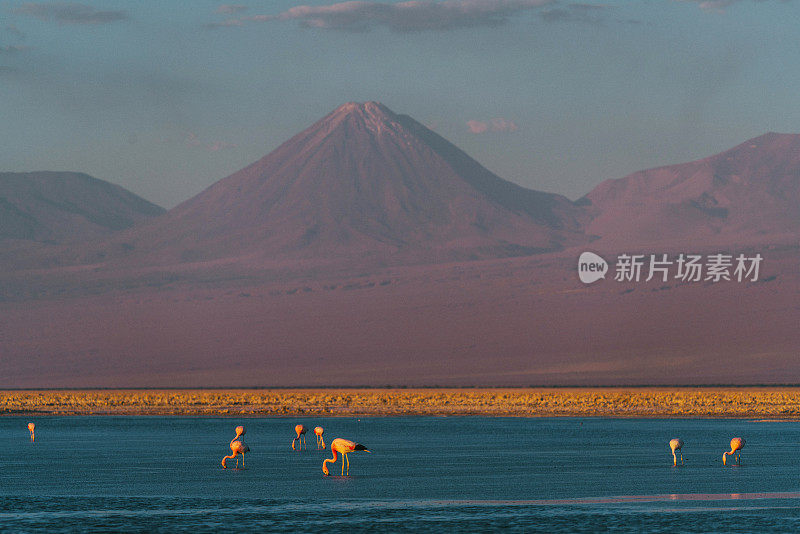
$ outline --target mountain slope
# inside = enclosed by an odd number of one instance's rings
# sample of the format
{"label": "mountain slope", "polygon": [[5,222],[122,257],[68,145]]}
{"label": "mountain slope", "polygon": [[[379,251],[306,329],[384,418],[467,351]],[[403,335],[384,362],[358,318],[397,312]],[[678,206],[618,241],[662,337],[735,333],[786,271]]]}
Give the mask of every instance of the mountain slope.
{"label": "mountain slope", "polygon": [[120,187],[81,173],[63,172],[42,172],[18,173],[2,172],[0,176],[0,240],[17,240],[47,243],[74,243],[90,241],[130,227],[162,213],[163,209]]}
{"label": "mountain slope", "polygon": [[274,259],[371,258],[384,263],[433,262],[520,255],[556,249],[583,239],[580,233],[581,210],[563,196],[524,189],[492,174],[452,144],[409,117],[395,114],[380,103],[346,103],[260,160],[222,180],[146,227],[124,236],[125,241],[150,262],[190,262],[224,258]]}
{"label": "mountain slope", "polygon": [[720,154],[692,162],[641,171],[620,179],[603,182],[578,203],[587,205],[594,217],[587,229],[587,233],[601,236],[603,244],[650,244],[719,245],[794,241],[800,231],[800,135],[769,133],[748,141]]}

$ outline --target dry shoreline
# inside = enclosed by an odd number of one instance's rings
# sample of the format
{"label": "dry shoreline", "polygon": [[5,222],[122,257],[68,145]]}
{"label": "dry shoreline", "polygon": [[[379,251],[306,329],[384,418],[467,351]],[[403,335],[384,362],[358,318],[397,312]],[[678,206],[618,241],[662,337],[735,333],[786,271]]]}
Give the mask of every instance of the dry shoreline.
{"label": "dry shoreline", "polygon": [[463,416],[468,415],[491,416],[718,417],[764,419],[800,419],[800,387],[659,387],[597,388],[464,388],[338,389],[205,389],[185,390],[149,389],[69,390],[0,390],[0,416],[21,415],[151,415],[248,417],[306,416]]}

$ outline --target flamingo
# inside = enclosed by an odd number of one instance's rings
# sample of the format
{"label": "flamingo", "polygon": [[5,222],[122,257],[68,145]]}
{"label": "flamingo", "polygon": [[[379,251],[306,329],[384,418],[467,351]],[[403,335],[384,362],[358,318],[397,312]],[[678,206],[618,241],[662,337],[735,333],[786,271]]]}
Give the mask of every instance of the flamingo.
{"label": "flamingo", "polygon": [[365,446],[342,438],[336,438],[331,443],[332,458],[324,460],[322,466],[323,473],[327,476],[330,474],[327,466],[327,462],[331,462],[335,463],[337,460],[337,453],[341,453],[343,455],[342,460],[342,476],[345,476],[345,461],[347,464],[347,473],[349,476],[349,462],[348,453],[356,451],[361,451],[370,452]]}
{"label": "flamingo", "polygon": [[677,464],[677,458],[675,452],[677,449],[680,453],[682,466],[685,464],[683,459],[682,452],[683,441],[678,438],[674,438],[670,440],[669,445],[672,452],[674,463],[673,465],[676,466]]}
{"label": "flamingo", "polygon": [[324,429],[320,426],[318,426],[314,428],[314,433],[316,434],[317,440],[317,444],[318,450],[321,449],[325,449],[325,445],[323,437]]}
{"label": "flamingo", "polygon": [[241,454],[242,458],[242,465],[244,469],[244,453],[250,452],[250,448],[240,438],[246,433],[245,426],[237,426],[235,430],[236,436],[230,441],[230,446],[232,453],[231,455],[223,457],[221,463],[224,469],[227,469],[226,463],[227,459],[237,458],[236,467],[238,470],[238,459],[237,455]]}
{"label": "flamingo", "polygon": [[35,428],[35,424],[32,422],[27,423],[27,427],[30,433],[30,438],[31,442],[35,442],[35,436],[34,432]]}
{"label": "flamingo", "polygon": [[305,443],[305,435],[308,430],[303,424],[299,424],[295,426],[295,430],[297,437],[293,439],[292,444],[292,449],[295,450],[295,442],[300,440],[300,451]]}
{"label": "flamingo", "polygon": [[729,452],[724,452],[722,457],[723,461],[723,465],[726,465],[726,459],[727,455],[735,455],[736,463],[737,465],[740,464],[740,453],[741,449],[745,446],[746,440],[739,437],[735,437],[730,441],[731,451]]}

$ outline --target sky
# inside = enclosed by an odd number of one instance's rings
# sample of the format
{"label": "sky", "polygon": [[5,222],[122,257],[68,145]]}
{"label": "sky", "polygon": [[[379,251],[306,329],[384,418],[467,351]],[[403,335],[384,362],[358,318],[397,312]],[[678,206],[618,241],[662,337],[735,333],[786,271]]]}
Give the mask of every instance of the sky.
{"label": "sky", "polygon": [[79,171],[115,183],[164,207],[171,208],[268,153],[345,102],[375,100],[434,129],[498,175],[524,186],[579,198],[605,179],[619,178],[634,171],[706,157],[769,131],[800,134],[800,41],[797,30],[800,2],[789,0],[658,0],[587,2],[556,0],[303,1],[295,0],[216,2],[202,0],[176,1],[31,2],[0,0],[0,171]]}

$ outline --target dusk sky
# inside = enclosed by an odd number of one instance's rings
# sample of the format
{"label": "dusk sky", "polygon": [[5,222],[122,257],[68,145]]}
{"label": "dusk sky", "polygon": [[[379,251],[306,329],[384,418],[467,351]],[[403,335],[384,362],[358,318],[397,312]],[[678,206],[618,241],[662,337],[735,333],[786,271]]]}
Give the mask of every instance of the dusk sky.
{"label": "dusk sky", "polygon": [[120,185],[168,209],[264,155],[344,102],[376,100],[435,129],[498,175],[525,186],[578,198],[603,180],[658,165],[677,163],[711,155],[768,131],[800,133],[800,41],[798,31],[800,3],[787,0],[661,0],[590,2],[523,0],[364,1],[343,3],[285,0],[254,2],[165,1],[56,3],[0,1],[0,171],[80,171]]}

